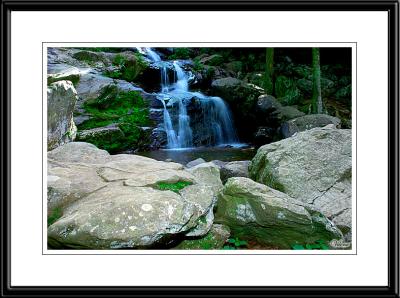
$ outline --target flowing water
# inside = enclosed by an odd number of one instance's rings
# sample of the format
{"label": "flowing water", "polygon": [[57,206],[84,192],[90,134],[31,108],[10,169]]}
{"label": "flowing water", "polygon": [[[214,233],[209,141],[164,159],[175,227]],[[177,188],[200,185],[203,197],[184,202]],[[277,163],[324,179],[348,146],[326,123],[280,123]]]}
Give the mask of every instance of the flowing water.
{"label": "flowing water", "polygon": [[[196,139],[205,140],[208,146],[214,146],[226,144],[235,144],[239,143],[234,127],[230,111],[222,98],[218,97],[207,96],[199,92],[193,92],[189,91],[189,74],[181,66],[179,61],[162,61],[161,57],[154,51],[150,47],[143,50],[147,54],[148,58],[158,65],[160,69],[161,81],[160,92],[156,95],[163,105],[163,123],[164,129],[167,135],[167,148],[172,149],[192,148],[194,144],[195,133]],[[199,108],[196,120],[192,119],[188,112],[188,105],[195,105]],[[173,68],[174,74],[173,83],[170,83],[170,79],[168,75],[168,68]],[[196,128],[196,133],[192,129]]]}

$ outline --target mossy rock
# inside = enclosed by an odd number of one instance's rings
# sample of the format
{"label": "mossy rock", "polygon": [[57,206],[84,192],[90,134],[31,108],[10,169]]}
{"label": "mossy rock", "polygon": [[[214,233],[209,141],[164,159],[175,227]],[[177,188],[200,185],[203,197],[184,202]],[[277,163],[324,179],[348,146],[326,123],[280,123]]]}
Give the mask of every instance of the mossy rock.
{"label": "mossy rock", "polygon": [[115,85],[109,85],[104,88],[98,97],[84,102],[84,108],[87,114],[90,118],[78,125],[78,136],[77,140],[85,141],[93,144],[112,153],[121,152],[128,149],[144,149],[148,147],[150,143],[150,134],[151,130],[147,129],[151,123],[149,119],[149,110],[148,105],[137,91],[122,91]]}
{"label": "mossy rock", "polygon": [[48,76],[47,79],[47,85],[49,85],[55,82],[60,81],[67,80],[65,81],[70,81],[76,89],[80,79],[80,75],[78,74],[70,74],[72,75],[62,76]]}
{"label": "mossy rock", "polygon": [[99,149],[104,149],[110,152],[120,149],[121,144],[124,140],[125,136],[121,129],[115,124],[114,124],[104,127],[95,128],[78,132],[76,140],[90,143],[96,145]]}
{"label": "mossy rock", "polygon": [[229,178],[222,191],[218,196],[218,202],[215,214],[215,223],[220,223],[229,226],[233,235],[238,238],[244,240],[254,240],[263,245],[277,247],[283,249],[289,249],[293,243],[312,243],[318,240],[323,240],[327,242],[333,239],[341,239],[343,236],[340,230],[324,216],[309,205],[303,204],[283,193],[244,177]]}
{"label": "mossy rock", "polygon": [[80,61],[83,61],[88,63],[91,64],[98,62],[100,62],[107,63],[107,59],[100,53],[93,52],[83,50],[85,51],[81,51],[74,53],[72,57]]}
{"label": "mossy rock", "polygon": [[115,79],[120,79],[125,80],[131,82],[135,80],[148,66],[148,63],[144,60],[142,55],[139,53],[132,54],[130,53],[123,53],[121,54],[117,54],[112,61],[113,65],[118,67],[115,69],[109,70],[105,70],[104,75]]}

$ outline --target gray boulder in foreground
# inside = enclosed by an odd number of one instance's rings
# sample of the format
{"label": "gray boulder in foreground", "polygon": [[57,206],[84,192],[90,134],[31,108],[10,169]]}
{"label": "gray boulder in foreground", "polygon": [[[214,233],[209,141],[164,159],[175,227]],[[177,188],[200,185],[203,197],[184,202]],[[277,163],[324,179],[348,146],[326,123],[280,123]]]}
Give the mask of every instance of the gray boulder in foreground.
{"label": "gray boulder in foreground", "polygon": [[336,129],[331,125],[321,128],[316,128],[301,132],[289,138],[260,147],[256,155],[249,165],[250,177],[256,181],[277,189],[300,201],[312,205],[330,219],[346,233],[351,229],[352,203],[352,134],[350,129]]}
{"label": "gray boulder in foreground", "polygon": [[[205,163],[186,171],[181,164],[159,161],[136,155],[111,155],[89,143],[72,142],[48,152],[48,210],[60,209],[63,215],[48,227],[48,241],[51,247],[61,247],[99,249],[163,247],[173,242],[175,236],[204,236],[210,229],[214,218],[213,211],[217,193],[222,187],[218,169],[214,164]],[[160,184],[175,184],[179,182],[192,183],[177,192],[160,189]]]}
{"label": "gray boulder in foreground", "polygon": [[269,246],[287,249],[296,244],[302,245],[320,240],[328,242],[334,239],[342,239],[342,232],[329,220],[319,212],[310,206],[294,199],[283,193],[245,177],[235,177],[229,178],[222,191],[219,195],[218,202],[216,209],[216,223],[220,223],[229,227],[234,235],[242,239],[256,239],[258,243]]}

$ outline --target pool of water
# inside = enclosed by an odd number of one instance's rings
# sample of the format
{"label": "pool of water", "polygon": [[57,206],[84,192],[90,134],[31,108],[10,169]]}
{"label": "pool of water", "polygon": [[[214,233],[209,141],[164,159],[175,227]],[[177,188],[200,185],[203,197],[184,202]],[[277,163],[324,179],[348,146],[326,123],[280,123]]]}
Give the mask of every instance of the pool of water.
{"label": "pool of water", "polygon": [[165,149],[153,151],[139,152],[135,154],[162,161],[169,160],[183,164],[187,163],[198,158],[202,158],[206,161],[218,160],[223,161],[228,161],[251,160],[256,153],[256,148],[243,145],[241,146],[232,146],[210,147],[185,148],[183,149]]}

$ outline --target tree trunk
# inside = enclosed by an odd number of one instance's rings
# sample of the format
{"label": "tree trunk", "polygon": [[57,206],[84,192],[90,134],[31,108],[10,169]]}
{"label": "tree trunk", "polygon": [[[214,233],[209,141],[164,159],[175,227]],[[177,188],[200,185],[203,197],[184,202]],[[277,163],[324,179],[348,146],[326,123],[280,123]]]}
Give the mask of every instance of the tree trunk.
{"label": "tree trunk", "polygon": [[312,62],[313,82],[313,86],[312,107],[312,111],[315,115],[315,113],[321,114],[323,109],[322,105],[321,86],[321,81],[320,60],[320,52],[319,48],[312,48]]}
{"label": "tree trunk", "polygon": [[274,48],[266,48],[266,59],[265,72],[264,87],[267,94],[271,95],[273,92],[274,87],[273,82],[273,74],[274,54]]}

